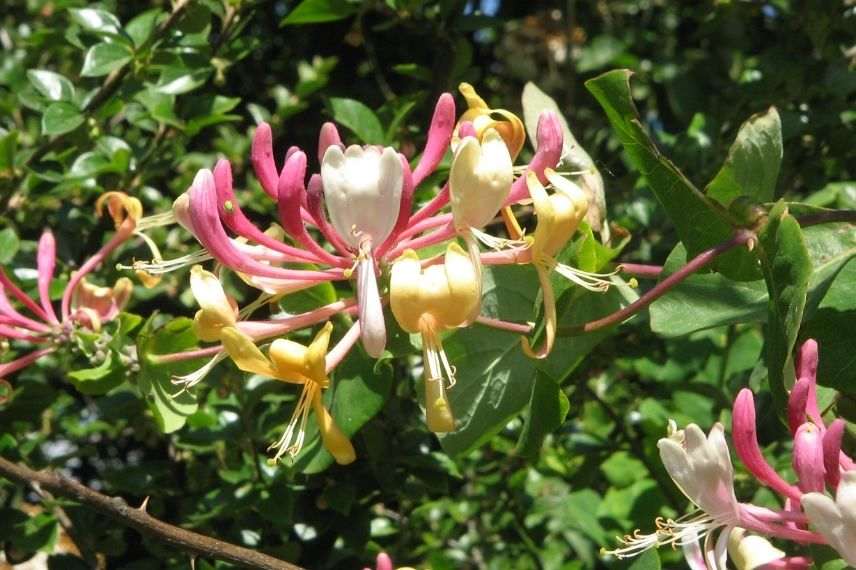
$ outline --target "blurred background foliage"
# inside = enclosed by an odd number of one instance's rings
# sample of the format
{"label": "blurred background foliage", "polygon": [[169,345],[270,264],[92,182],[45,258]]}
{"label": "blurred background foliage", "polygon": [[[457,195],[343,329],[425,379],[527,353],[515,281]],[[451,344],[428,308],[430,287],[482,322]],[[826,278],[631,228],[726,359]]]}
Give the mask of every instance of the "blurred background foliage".
{"label": "blurred background foliage", "polygon": [[[678,238],[638,174],[628,170],[621,146],[582,81],[617,66],[634,69],[633,95],[641,117],[661,148],[700,186],[714,176],[743,120],[775,104],[782,118],[784,154],[777,195],[838,208],[856,208],[856,12],[852,1],[690,2],[619,0],[540,2],[489,0],[281,1],[213,0],[90,3],[72,0],[10,0],[0,13],[0,263],[33,268],[35,242],[44,226],[55,230],[65,277],[110,234],[110,222],[94,218],[93,201],[107,189],[138,195],[149,213],[167,210],[200,167],[210,167],[219,154],[231,160],[246,211],[258,216],[271,213],[248,165],[250,134],[259,120],[271,122],[278,154],[293,144],[314,150],[320,123],[333,119],[345,127],[348,142],[396,144],[409,156],[419,152],[436,95],[471,81],[492,105],[519,112],[522,86],[532,80],[559,102],[575,134],[605,177],[609,220],[633,236],[623,259],[662,264]],[[448,568],[576,569],[628,565],[599,555],[599,547],[660,515],[681,515],[687,504],[660,466],[655,447],[668,418],[707,426],[728,416],[731,398],[742,385],[760,389],[761,330],[754,324],[729,325],[667,339],[653,334],[643,315],[606,340],[561,385],[569,403],[568,420],[536,451],[515,449],[526,422],[516,418],[477,451],[448,457],[424,427],[411,382],[396,381],[380,412],[359,433],[360,462],[310,475],[265,464],[264,445],[269,431],[283,422],[280,397],[225,366],[216,372],[184,429],[163,436],[143,401],[125,389],[97,398],[83,395],[48,367],[33,367],[15,377],[16,396],[0,410],[0,452],[35,466],[57,466],[98,490],[139,501],[149,495],[153,515],[314,568],[358,568],[383,548],[400,564]],[[65,506],[76,526],[87,530],[78,547],[107,557],[109,567],[140,568],[187,567],[187,556],[74,506]],[[20,509],[31,493],[0,482],[0,540],[9,559],[23,559],[62,540],[52,509],[32,518]],[[192,315],[185,275],[176,275],[150,291],[137,287],[134,313]],[[787,451],[775,439],[782,431],[775,414],[761,414],[761,438],[773,454]],[[667,551],[637,560],[637,568],[681,567],[678,553]],[[189,246],[178,230],[161,230],[153,237],[175,253]],[[50,568],[86,567],[74,557],[54,555]],[[747,498],[757,490],[748,478],[739,478],[738,496]],[[199,568],[227,566],[198,559]],[[145,253],[126,247],[125,259]]]}

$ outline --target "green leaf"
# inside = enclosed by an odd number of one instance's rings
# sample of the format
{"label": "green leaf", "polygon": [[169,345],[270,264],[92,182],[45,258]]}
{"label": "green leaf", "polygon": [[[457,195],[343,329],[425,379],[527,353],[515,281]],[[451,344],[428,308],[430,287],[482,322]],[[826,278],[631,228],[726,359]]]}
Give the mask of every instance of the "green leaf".
{"label": "green leaf", "polygon": [[644,552],[639,556],[634,558],[632,563],[629,565],[628,570],[660,570],[661,566],[661,563],[657,549],[653,548]]}
{"label": "green leaf", "polygon": [[303,0],[281,21],[281,25],[295,25],[328,22],[344,19],[356,13],[360,9],[358,5],[349,3],[344,0]]}
{"label": "green leaf", "polygon": [[[461,454],[480,445],[502,428],[531,401],[536,377],[539,371],[554,379],[564,379],[599,342],[614,332],[614,327],[579,336],[558,338],[551,354],[546,360],[538,361],[529,358],[521,351],[519,334],[500,331],[482,325],[472,325],[443,340],[448,359],[457,368],[457,384],[447,393],[456,419],[457,431],[441,437],[441,445],[449,454]],[[538,303],[539,287],[535,270],[529,266],[497,266],[484,269],[483,315],[519,322],[531,321]],[[617,287],[605,294],[597,294],[572,287],[558,301],[560,326],[578,324],[603,316],[619,308],[623,299]]]}
{"label": "green leaf", "polygon": [[329,102],[334,120],[348,128],[365,144],[384,144],[384,133],[379,119],[371,109],[359,101],[345,98],[330,98]]}
{"label": "green leaf", "polygon": [[206,67],[193,69],[181,67],[167,67],[161,74],[156,87],[157,91],[163,94],[170,95],[179,95],[196,89],[205,83],[212,72],[211,68]]}
{"label": "green leaf", "polygon": [[155,315],[148,319],[137,337],[137,343],[140,365],[138,385],[159,428],[164,433],[171,433],[183,427],[188,417],[197,411],[198,403],[193,395],[172,383],[171,379],[173,375],[186,374],[200,367],[199,359],[170,363],[160,363],[156,356],[186,350],[196,346],[196,338],[192,328],[193,320],[186,318],[178,318],[168,322],[158,330],[154,330]]}
{"label": "green leaf", "polygon": [[757,249],[769,295],[766,334],[766,362],[768,369],[770,387],[780,409],[785,409],[788,388],[793,384],[794,374],[792,352],[797,338],[806,302],[812,266],[801,228],[795,218],[789,214],[786,205],[780,201],[769,213],[768,222],[759,234]]}
{"label": "green leaf", "polygon": [[121,27],[119,20],[111,13],[101,9],[89,8],[80,8],[78,9],[70,9],[72,20],[86,30],[97,33],[119,34]]}
{"label": "green leaf", "polygon": [[[663,156],[646,132],[640,120],[631,96],[629,80],[631,74],[630,70],[614,70],[586,82],[586,86],[604,109],[633,166],[643,175],[657,198],[666,211],[691,256],[731,238],[736,224],[726,211],[699,191],[670,160]],[[714,266],[729,277],[743,280],[758,279],[756,259],[743,248],[738,248],[719,258]]]}
{"label": "green leaf", "polygon": [[[767,287],[763,281],[737,282],[718,274],[697,274],[690,277],[652,304],[649,310],[652,332],[668,337],[681,336],[700,330],[724,325],[765,321],[767,317]],[[850,282],[856,280],[856,266],[851,272],[849,263],[856,255],[856,235],[849,224],[826,224],[807,227],[803,233],[813,268],[807,296],[806,317],[810,317],[817,307],[844,299],[837,307],[849,308],[849,299],[856,299],[856,291],[851,291]],[[679,243],[667,259],[661,279],[675,271],[686,263],[686,251]]]}
{"label": "green leaf", "polygon": [[183,128],[182,122],[175,113],[175,96],[162,93],[152,87],[137,94],[135,99],[143,105],[153,119],[159,122],[179,128]]}
{"label": "green leaf", "polygon": [[74,130],[84,122],[84,114],[74,105],[67,102],[57,102],[51,104],[46,110],[42,117],[42,134],[47,136],[63,134]]}
{"label": "green leaf", "polygon": [[159,8],[155,8],[144,12],[135,17],[126,25],[125,30],[130,37],[137,48],[141,47],[151,36],[156,27],[163,19],[167,18],[167,13]]}
{"label": "green leaf", "polygon": [[101,395],[118,386],[125,380],[125,374],[126,370],[115,351],[111,350],[106,353],[104,361],[98,367],[71,371],[67,374],[78,391],[88,395]]}
{"label": "green leaf", "polygon": [[519,455],[530,458],[535,458],[539,452],[544,439],[546,435],[558,429],[564,421],[570,408],[569,400],[558,384],[543,372],[537,372],[535,378],[529,405],[529,410],[525,426],[518,441],[516,451]]}
{"label": "green leaf", "polygon": [[117,43],[100,43],[90,47],[85,56],[81,75],[85,77],[96,77],[105,75],[115,70],[120,68],[133,59],[133,52],[127,47]]}
{"label": "green leaf", "polygon": [[746,196],[757,202],[768,202],[773,200],[783,153],[782,143],[781,120],[775,107],[771,107],[767,112],[753,116],[742,125],[732,146],[724,164],[706,190],[707,196],[726,206],[739,196]]}
{"label": "green leaf", "polygon": [[11,262],[17,253],[20,245],[19,239],[15,232],[12,228],[8,227],[0,231],[0,265],[5,265]]}
{"label": "green leaf", "polygon": [[16,153],[17,153],[19,131],[13,130],[5,132],[0,128],[0,177],[12,175],[14,170]]}
{"label": "green leaf", "polygon": [[578,142],[571,131],[568,123],[555,100],[548,95],[532,82],[528,82],[524,87],[521,99],[524,122],[529,139],[533,145],[537,146],[537,126],[541,114],[546,111],[552,111],[559,118],[563,132],[563,140],[562,165],[566,165],[569,170],[582,173],[572,177],[589,196],[589,206],[585,220],[595,231],[606,232],[604,242],[608,234],[608,223],[606,219],[606,204],[603,178],[590,156]]}
{"label": "green leaf", "polygon": [[70,80],[58,73],[47,70],[31,69],[27,71],[27,76],[30,82],[43,96],[52,101],[70,101],[74,98],[75,91],[74,87]]}
{"label": "green leaf", "polygon": [[[365,357],[358,351],[354,351],[344,363],[338,367],[333,378],[332,388],[325,393],[324,399],[336,423],[345,434],[352,439],[359,429],[380,411],[392,388],[392,370],[387,366],[376,367],[374,360]],[[331,465],[334,459],[324,448],[317,433],[317,425],[313,422],[307,430],[307,442],[310,442],[296,459],[295,467],[307,474],[319,473]]]}

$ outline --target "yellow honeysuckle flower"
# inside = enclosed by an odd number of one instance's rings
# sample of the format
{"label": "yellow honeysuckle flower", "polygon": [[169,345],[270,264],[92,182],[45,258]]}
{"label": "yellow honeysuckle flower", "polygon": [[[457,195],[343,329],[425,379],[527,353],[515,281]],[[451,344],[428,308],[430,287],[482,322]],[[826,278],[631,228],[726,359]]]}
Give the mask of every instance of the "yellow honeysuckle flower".
{"label": "yellow honeysuckle flower", "polygon": [[465,231],[471,228],[481,229],[493,220],[501,208],[510,191],[513,180],[513,163],[508,148],[496,129],[488,128],[480,140],[473,137],[465,137],[457,148],[452,162],[449,179],[450,199],[455,227],[459,231]]}
{"label": "yellow honeysuckle flower", "polygon": [[[489,129],[495,129],[505,141],[513,161],[520,152],[526,139],[525,128],[521,119],[511,112],[505,109],[493,109],[478,95],[473,86],[467,83],[460,83],[459,90],[466,100],[468,108],[459,119],[458,126],[463,122],[471,122],[480,140]],[[457,138],[458,128],[456,126],[454,138]]]}
{"label": "yellow honeysuckle flower", "polygon": [[544,173],[556,192],[549,194],[533,172],[527,173],[527,182],[537,218],[537,225],[533,235],[528,238],[531,242],[532,265],[536,268],[542,290],[544,308],[545,338],[543,345],[537,352],[533,350],[527,337],[522,337],[522,347],[525,354],[533,358],[545,358],[551,350],[555,339],[556,325],[555,297],[549,274],[557,264],[555,257],[562,249],[577,229],[588,208],[588,202],[584,193],[576,184],[558,175],[552,169],[547,169]]}
{"label": "yellow honeysuckle flower", "polygon": [[390,281],[390,304],[393,314],[402,328],[408,332],[421,334],[422,339],[425,376],[425,399],[427,422],[429,429],[435,432],[449,432],[454,430],[454,417],[445,392],[447,381],[450,388],[455,382],[454,367],[450,365],[442,346],[441,332],[465,325],[477,316],[480,306],[480,286],[477,269],[460,246],[452,242],[447,248],[443,264],[430,266],[423,270],[418,255],[412,250],[406,250],[392,266]]}
{"label": "yellow honeysuckle flower", "polygon": [[308,347],[288,339],[278,339],[272,342],[266,357],[250,338],[233,326],[224,327],[220,332],[223,347],[238,367],[242,370],[276,379],[290,384],[301,384],[303,388],[291,419],[282,437],[270,447],[277,449],[274,460],[278,460],[286,453],[293,457],[299,453],[305,440],[305,430],[310,410],[314,411],[323,445],[339,464],[347,464],[356,460],[356,453],[350,441],[337,425],[322,402],[322,391],[331,384],[326,371],[326,357],[333,325],[328,322],[317,334]]}
{"label": "yellow honeysuckle flower", "polygon": [[116,227],[119,228],[126,220],[130,220],[135,227],[137,221],[142,217],[142,205],[139,199],[118,191],[108,191],[101,195],[97,200],[95,206],[97,215],[101,216],[105,205]]}
{"label": "yellow honeysuckle flower", "polygon": [[194,331],[199,339],[208,342],[220,340],[221,330],[225,327],[233,327],[236,323],[238,310],[235,304],[226,294],[218,278],[212,273],[205,270],[200,265],[196,265],[191,268],[190,284],[193,295],[200,307],[194,318]]}

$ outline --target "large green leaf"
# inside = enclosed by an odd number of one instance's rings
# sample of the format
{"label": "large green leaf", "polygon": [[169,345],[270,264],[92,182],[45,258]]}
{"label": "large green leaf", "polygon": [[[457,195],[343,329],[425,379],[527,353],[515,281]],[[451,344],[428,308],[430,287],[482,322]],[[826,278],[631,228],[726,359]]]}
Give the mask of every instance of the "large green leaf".
{"label": "large green leaf", "polygon": [[100,34],[118,34],[121,29],[121,25],[117,17],[106,10],[93,8],[76,8],[70,10],[72,20],[88,31]]}
{"label": "large green leaf", "polygon": [[[652,304],[649,310],[652,331],[666,337],[682,336],[699,330],[730,324],[766,321],[767,315],[767,288],[763,281],[737,282],[718,274],[698,274],[690,277]],[[855,298],[849,284],[856,279],[856,266],[848,264],[856,255],[856,233],[850,224],[827,224],[808,227],[803,232],[813,269],[807,293],[806,318],[810,318],[818,306],[831,305],[845,309],[851,306],[848,301]],[[686,262],[686,252],[682,245],[677,245],[664,266],[664,275],[671,274]]]}
{"label": "large green leaf", "polygon": [[75,91],[72,82],[62,75],[52,71],[46,70],[31,69],[27,71],[27,76],[29,80],[34,86],[43,96],[52,101],[72,101]]}
{"label": "large green leaf", "polygon": [[339,20],[346,18],[354,14],[358,11],[359,6],[342,0],[304,0],[299,4],[281,21],[281,25],[289,25],[306,24],[327,22]]}
{"label": "large green leaf", "polygon": [[77,106],[71,103],[60,101],[51,104],[45,111],[42,117],[42,135],[57,135],[72,131],[84,122],[84,116]]}
{"label": "large green leaf", "polygon": [[174,353],[189,349],[196,345],[196,338],[192,328],[192,320],[187,318],[178,318],[168,322],[161,328],[155,329],[155,316],[148,319],[137,337],[137,343],[140,366],[138,381],[139,388],[160,430],[164,433],[170,433],[183,427],[188,417],[197,411],[198,403],[193,395],[172,383],[172,376],[191,372],[200,365],[199,359],[170,363],[162,363],[157,360],[158,355]]}
{"label": "large green leaf", "polygon": [[120,68],[133,59],[133,53],[129,48],[121,44],[115,43],[99,43],[91,47],[87,52],[85,56],[81,75],[85,77],[96,77],[105,75],[115,70]]}
{"label": "large green leaf", "polygon": [[776,109],[772,106],[767,112],[753,116],[742,125],[722,167],[706,190],[708,196],[726,206],[739,196],[746,196],[757,202],[768,202],[773,200],[777,180],[783,152],[782,145],[781,120]]}
{"label": "large green leaf", "polygon": [[805,308],[812,267],[802,230],[794,217],[789,214],[785,204],[780,202],[770,211],[767,223],[759,234],[757,248],[769,295],[766,334],[766,360],[771,390],[782,410],[787,397],[786,388],[793,384],[794,374],[792,352],[796,341]]}
{"label": "large green leaf", "polygon": [[11,228],[7,227],[0,231],[0,264],[4,265],[10,262],[15,256],[20,246],[20,241],[15,231]]}
{"label": "large green leaf", "polygon": [[334,120],[351,130],[365,144],[384,144],[384,133],[380,121],[372,110],[361,102],[352,99],[342,98],[331,98],[329,102]]}
{"label": "large green leaf", "polygon": [[536,373],[529,403],[529,410],[524,428],[517,444],[516,452],[521,455],[532,458],[536,457],[547,434],[551,433],[561,426],[567,416],[570,406],[569,400],[557,382],[544,373]]}
{"label": "large green leaf", "polygon": [[[443,341],[447,354],[457,371],[457,383],[448,393],[457,423],[457,430],[441,438],[441,444],[447,452],[454,454],[464,453],[487,440],[530,403],[537,375],[542,372],[557,383],[562,381],[596,345],[613,331],[615,327],[576,337],[558,338],[550,356],[544,361],[531,360],[521,351],[519,334],[499,331],[479,324],[457,332]],[[498,266],[485,269],[482,313],[487,316],[520,322],[530,321],[534,313],[539,290],[535,269],[529,266]],[[589,321],[618,309],[624,300],[618,288],[613,288],[608,294],[598,294],[585,291],[570,290],[559,299],[559,325],[573,325]],[[529,413],[539,413],[538,408]]]}
{"label": "large green leaf", "polygon": [[[720,205],[709,199],[693,185],[669,159],[662,155],[647,133],[640,120],[631,96],[629,80],[632,73],[628,70],[614,70],[586,82],[586,86],[604,109],[633,166],[643,175],[657,198],[666,211],[688,251],[693,256],[704,250],[727,240],[732,236],[736,222]],[[720,257],[715,266],[721,271],[734,279],[758,279],[757,265],[753,256],[741,248]]]}

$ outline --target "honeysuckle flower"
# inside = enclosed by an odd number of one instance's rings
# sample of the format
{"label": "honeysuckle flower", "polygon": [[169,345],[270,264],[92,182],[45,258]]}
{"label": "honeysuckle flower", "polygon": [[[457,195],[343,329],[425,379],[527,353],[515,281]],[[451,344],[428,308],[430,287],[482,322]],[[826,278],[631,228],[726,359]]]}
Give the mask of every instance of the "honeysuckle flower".
{"label": "honeysuckle flower", "polygon": [[276,449],[274,460],[278,460],[284,455],[296,456],[301,450],[305,440],[305,431],[310,411],[314,411],[323,445],[340,465],[353,462],[356,457],[353,446],[335,422],[322,401],[322,391],[331,385],[327,372],[326,358],[333,325],[328,322],[319,331],[308,347],[287,339],[277,339],[272,342],[266,357],[249,336],[234,327],[228,326],[220,329],[220,338],[228,355],[241,370],[272,378],[283,382],[302,385],[302,390],[291,419],[279,441],[270,447]]}
{"label": "honeysuckle flower", "polygon": [[522,348],[528,356],[536,358],[545,358],[551,350],[555,340],[556,324],[555,296],[549,274],[558,264],[555,257],[566,244],[578,227],[587,210],[588,202],[582,190],[572,182],[547,169],[545,174],[555,191],[549,195],[535,173],[531,172],[527,173],[527,183],[537,218],[537,226],[530,240],[532,263],[537,272],[542,291],[544,311],[544,342],[538,351],[533,350],[528,338],[522,337]]}
{"label": "honeysuckle flower", "polygon": [[407,332],[420,334],[422,338],[424,367],[426,416],[429,429],[435,432],[448,432],[454,430],[454,417],[444,390],[455,383],[454,367],[449,363],[442,345],[441,333],[472,321],[480,303],[480,289],[476,270],[467,254],[456,243],[450,243],[446,250],[443,264],[423,268],[416,252],[408,249],[393,265],[390,281],[390,303],[393,314],[401,327]]}
{"label": "honeysuckle flower", "polygon": [[848,471],[843,474],[837,489],[834,500],[822,492],[810,492],[802,497],[802,506],[811,524],[842,557],[849,565],[856,566],[856,471]]}
{"label": "honeysuckle flower", "polygon": [[216,341],[220,339],[220,333],[224,327],[235,327],[238,313],[237,305],[226,294],[219,280],[216,276],[197,265],[191,269],[190,284],[193,295],[200,307],[194,318],[194,331],[199,339],[205,341]]}
{"label": "honeysuckle flower", "polygon": [[[111,239],[72,274],[62,294],[59,313],[55,309],[50,294],[56,267],[56,243],[52,231],[44,230],[37,246],[37,282],[38,302],[31,298],[0,267],[0,340],[5,339],[39,347],[25,355],[0,365],[0,379],[29,365],[41,358],[72,342],[79,327],[98,333],[103,324],[116,318],[127,302],[132,292],[132,283],[126,278],[119,278],[113,287],[96,286],[87,280],[87,276],[105,260],[107,256],[133,235],[142,213],[142,206],[138,200],[119,192],[106,192],[96,201],[96,213],[101,216],[106,209],[117,228]],[[13,305],[13,299],[19,306],[20,310]]]}
{"label": "honeysuckle flower", "polygon": [[490,130],[496,130],[506,143],[513,161],[520,152],[526,139],[526,132],[522,120],[513,113],[505,109],[496,109],[490,108],[469,83],[460,83],[459,90],[466,100],[468,108],[460,117],[453,138],[460,140],[459,133],[462,124],[470,123],[477,137],[481,138]]}
{"label": "honeysuckle flower", "polygon": [[[385,348],[386,335],[382,306],[378,289],[373,248],[384,243],[398,221],[405,178],[411,178],[408,166],[392,148],[360,147],[353,144],[344,151],[334,143],[325,151],[321,167],[321,176],[325,199],[331,222],[341,238],[352,248],[359,252],[357,266],[357,289],[363,345],[370,356],[379,357]],[[412,180],[408,180],[408,187],[412,186]]]}
{"label": "honeysuckle flower", "polygon": [[[735,400],[732,416],[734,442],[738,456],[752,475],[781,495],[786,507],[779,511],[736,501],[732,484],[733,469],[721,426],[717,424],[706,439],[696,426],[690,426],[682,434],[670,426],[670,437],[659,441],[661,457],[670,476],[702,513],[675,521],[658,522],[658,530],[655,534],[624,537],[624,547],[612,552],[620,557],[638,553],[656,544],[682,545],[691,568],[724,568],[726,533],[736,533],[728,549],[739,568],[773,567],[784,568],[808,568],[812,561],[804,556],[788,556],[767,542],[768,538],[784,539],[799,544],[827,544],[837,550],[848,563],[856,565],[856,473],[852,459],[840,450],[844,421],[836,419],[827,428],[817,406],[815,392],[818,346],[812,339],[800,347],[797,363],[798,381],[791,393],[788,408],[789,421],[794,435],[793,466],[798,479],[796,485],[787,482],[766,461],[757,442],[753,394],[747,389],[742,389]],[[704,537],[704,552],[698,545]],[[711,537],[722,528],[716,541]]]}

